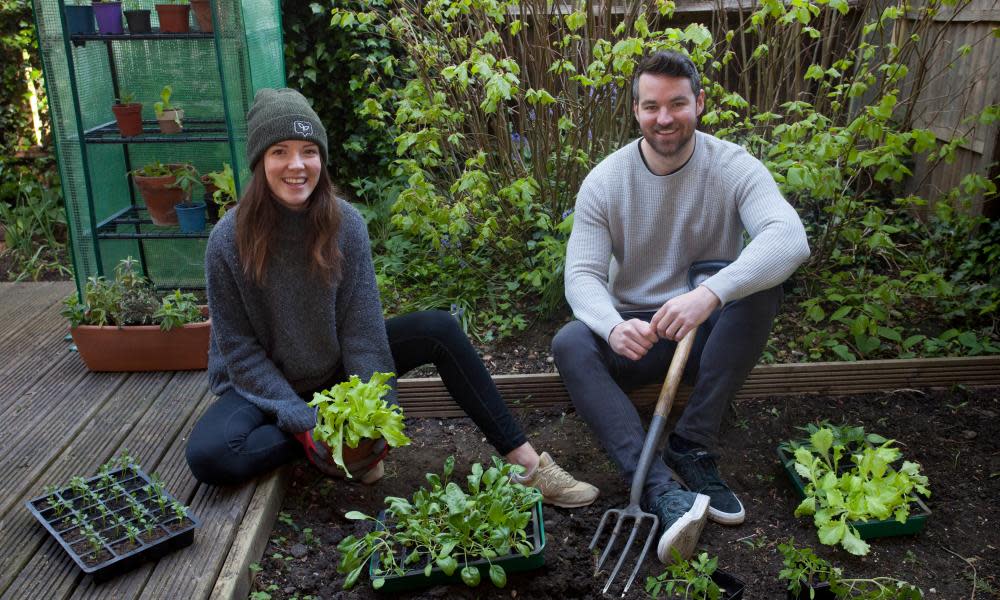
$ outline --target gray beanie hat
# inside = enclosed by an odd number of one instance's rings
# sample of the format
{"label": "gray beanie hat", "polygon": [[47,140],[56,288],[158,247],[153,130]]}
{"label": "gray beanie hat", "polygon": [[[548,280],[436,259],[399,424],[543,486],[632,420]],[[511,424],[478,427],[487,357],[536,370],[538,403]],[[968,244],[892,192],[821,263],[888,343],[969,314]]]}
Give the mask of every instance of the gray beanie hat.
{"label": "gray beanie hat", "polygon": [[316,143],[321,150],[324,167],[328,160],[327,134],[325,128],[305,97],[297,91],[289,88],[274,89],[267,88],[257,91],[252,105],[247,115],[247,154],[251,171],[269,146],[285,140],[302,140]]}

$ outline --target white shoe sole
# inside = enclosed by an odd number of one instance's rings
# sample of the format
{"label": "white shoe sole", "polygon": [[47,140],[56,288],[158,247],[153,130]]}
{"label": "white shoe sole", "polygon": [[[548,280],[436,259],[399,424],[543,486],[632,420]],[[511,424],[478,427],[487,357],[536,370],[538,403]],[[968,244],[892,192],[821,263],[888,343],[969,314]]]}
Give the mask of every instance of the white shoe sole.
{"label": "white shoe sole", "polygon": [[668,528],[660,537],[657,548],[657,555],[662,564],[670,564],[673,560],[671,549],[676,549],[683,559],[688,559],[693,554],[707,519],[709,496],[698,494],[691,508]]}
{"label": "white shoe sole", "polygon": [[742,524],[745,520],[746,514],[742,503],[740,503],[740,509],[738,513],[726,513],[709,507],[708,512],[708,519],[719,524],[732,526]]}

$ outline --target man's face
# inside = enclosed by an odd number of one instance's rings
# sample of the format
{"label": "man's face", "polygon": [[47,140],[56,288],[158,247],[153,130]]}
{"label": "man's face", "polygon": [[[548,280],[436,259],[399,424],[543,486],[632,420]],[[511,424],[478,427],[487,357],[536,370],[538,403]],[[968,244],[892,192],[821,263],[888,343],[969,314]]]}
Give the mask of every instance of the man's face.
{"label": "man's face", "polygon": [[704,92],[694,95],[689,79],[685,77],[675,77],[645,73],[639,77],[637,99],[633,106],[634,114],[646,142],[662,159],[673,161],[681,157],[690,145],[697,125],[697,120],[704,108]]}

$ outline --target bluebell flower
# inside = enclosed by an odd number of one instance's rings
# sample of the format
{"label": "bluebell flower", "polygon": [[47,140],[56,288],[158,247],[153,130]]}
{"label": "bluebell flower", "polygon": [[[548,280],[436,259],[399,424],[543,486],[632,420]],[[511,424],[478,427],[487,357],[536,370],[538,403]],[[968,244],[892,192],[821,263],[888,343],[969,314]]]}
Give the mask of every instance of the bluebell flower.
{"label": "bluebell flower", "polygon": [[571,207],[563,212],[561,216],[561,219],[565,220],[569,215],[573,214],[574,210],[575,209]]}
{"label": "bluebell flower", "polygon": [[449,248],[450,246],[450,239],[448,235],[447,234],[442,236],[441,235],[440,242],[441,246],[445,248]]}

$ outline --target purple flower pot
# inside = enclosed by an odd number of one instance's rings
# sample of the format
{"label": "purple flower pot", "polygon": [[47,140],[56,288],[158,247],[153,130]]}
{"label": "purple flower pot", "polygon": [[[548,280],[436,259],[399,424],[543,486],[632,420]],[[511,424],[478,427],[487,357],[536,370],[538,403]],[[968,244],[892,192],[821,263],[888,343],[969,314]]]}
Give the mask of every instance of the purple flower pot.
{"label": "purple flower pot", "polygon": [[97,22],[98,31],[102,34],[109,35],[118,35],[123,34],[122,7],[121,2],[96,2],[92,4]]}

